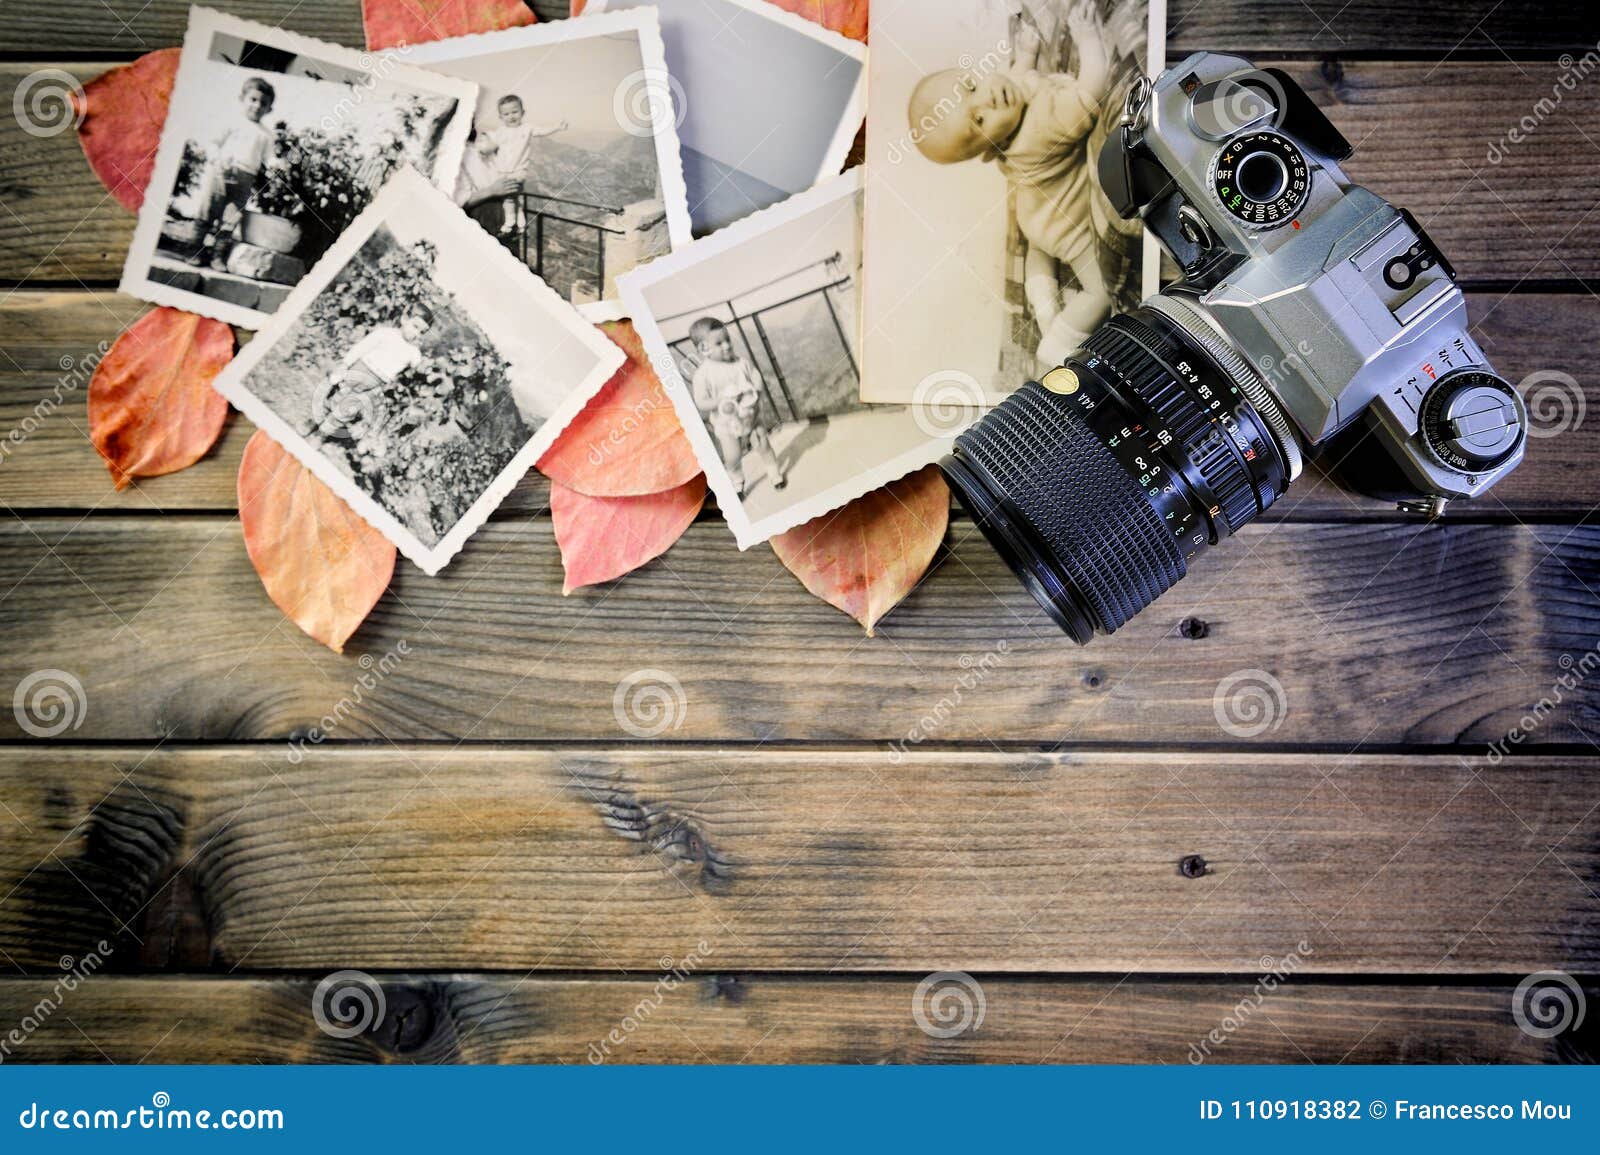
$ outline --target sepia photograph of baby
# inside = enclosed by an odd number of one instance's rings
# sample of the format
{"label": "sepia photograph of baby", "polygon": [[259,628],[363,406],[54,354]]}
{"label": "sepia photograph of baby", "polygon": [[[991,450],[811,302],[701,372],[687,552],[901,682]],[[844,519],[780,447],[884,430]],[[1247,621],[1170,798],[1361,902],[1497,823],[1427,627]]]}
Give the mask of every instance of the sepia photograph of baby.
{"label": "sepia photograph of baby", "polygon": [[647,261],[691,242],[691,228],[669,82],[655,10],[643,9],[457,38],[414,47],[408,60],[479,85],[480,94],[455,199],[478,222],[590,321],[618,319],[616,277]]}
{"label": "sepia photograph of baby", "polygon": [[[1117,129],[1124,94],[1152,51],[1148,0],[943,0],[951,19],[930,22],[922,6],[901,4],[874,11],[874,32],[900,49],[874,76],[878,144],[869,129],[869,169],[874,178],[866,322],[879,344],[868,352],[871,400],[910,400],[915,383],[934,370],[958,368],[976,377],[993,400],[1059,363],[1114,311],[1130,309],[1155,288],[1145,260],[1141,221],[1120,219],[1099,187],[1096,164],[1102,143]],[[953,248],[972,278],[927,275]],[[889,315],[939,317],[944,331],[930,334],[915,324],[880,324]],[[957,312],[951,306],[976,286],[990,306]],[[961,232],[938,231],[948,218],[968,221]]]}
{"label": "sepia photograph of baby", "polygon": [[362,54],[196,8],[185,48],[160,159],[126,271],[132,293],[257,329],[401,165],[454,178],[473,87],[401,65],[395,57]]}

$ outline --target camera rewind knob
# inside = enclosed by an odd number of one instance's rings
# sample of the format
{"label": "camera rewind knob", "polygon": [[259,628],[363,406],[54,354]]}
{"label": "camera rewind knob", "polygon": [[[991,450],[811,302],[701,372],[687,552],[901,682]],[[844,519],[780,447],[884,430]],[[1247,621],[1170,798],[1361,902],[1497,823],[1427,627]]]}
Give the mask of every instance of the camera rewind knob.
{"label": "camera rewind knob", "polygon": [[1424,400],[1421,415],[1421,430],[1430,450],[1446,466],[1465,473],[1480,472],[1494,467],[1508,458],[1522,442],[1525,423],[1521,404],[1510,384],[1492,374],[1478,370],[1465,370],[1439,380]]}

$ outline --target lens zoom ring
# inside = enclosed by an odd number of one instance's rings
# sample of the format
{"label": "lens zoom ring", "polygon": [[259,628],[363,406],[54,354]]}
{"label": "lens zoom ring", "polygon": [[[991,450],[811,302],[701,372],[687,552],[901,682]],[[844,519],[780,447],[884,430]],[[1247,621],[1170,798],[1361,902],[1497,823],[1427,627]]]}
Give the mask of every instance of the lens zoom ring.
{"label": "lens zoom ring", "polygon": [[1087,596],[1107,633],[1120,627],[1184,576],[1186,566],[1173,538],[1132,477],[1069,406],[1032,381],[1008,398],[994,413],[958,438],[956,447],[991,475],[1000,492],[1010,496],[1078,589]]}
{"label": "lens zoom ring", "polygon": [[1225,430],[1210,418],[1187,387],[1151,358],[1151,347],[1171,361],[1179,358],[1171,344],[1132,317],[1120,316],[1112,323],[1140,336],[1140,342],[1108,325],[1086,342],[1085,349],[1101,356],[1116,378],[1150,407],[1173,437],[1175,444],[1185,450],[1208,487],[1232,534],[1260,512],[1254,485],[1244,464],[1240,461]]}

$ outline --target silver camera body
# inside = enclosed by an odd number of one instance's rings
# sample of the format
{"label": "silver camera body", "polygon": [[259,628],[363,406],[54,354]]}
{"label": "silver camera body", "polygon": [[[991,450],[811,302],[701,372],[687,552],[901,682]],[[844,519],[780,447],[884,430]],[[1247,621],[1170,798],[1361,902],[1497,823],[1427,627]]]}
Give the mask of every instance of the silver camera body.
{"label": "silver camera body", "polygon": [[1118,213],[1141,218],[1184,272],[1182,281],[1144,304],[1160,309],[1216,355],[1240,362],[1250,395],[1271,394],[1265,415],[1282,435],[1285,418],[1308,451],[1344,463],[1338,472],[1354,488],[1435,515],[1447,500],[1479,496],[1521,463],[1528,416],[1517,391],[1495,373],[1469,331],[1465,302],[1448,262],[1411,215],[1349,180],[1339,165],[1353,150],[1289,76],[1230,55],[1200,52],[1130,89],[1121,125],[1108,138],[1099,160],[1101,184]]}

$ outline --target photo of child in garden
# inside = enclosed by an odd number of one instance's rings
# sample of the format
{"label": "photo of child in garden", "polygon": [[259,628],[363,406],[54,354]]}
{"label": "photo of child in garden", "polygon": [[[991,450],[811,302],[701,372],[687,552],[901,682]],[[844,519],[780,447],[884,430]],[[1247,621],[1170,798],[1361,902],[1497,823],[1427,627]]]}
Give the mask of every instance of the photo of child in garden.
{"label": "photo of child in garden", "polygon": [[459,172],[476,91],[470,84],[205,10],[194,10],[157,163],[124,276],[124,288],[136,295],[257,329],[395,172],[407,165],[453,189]]}

